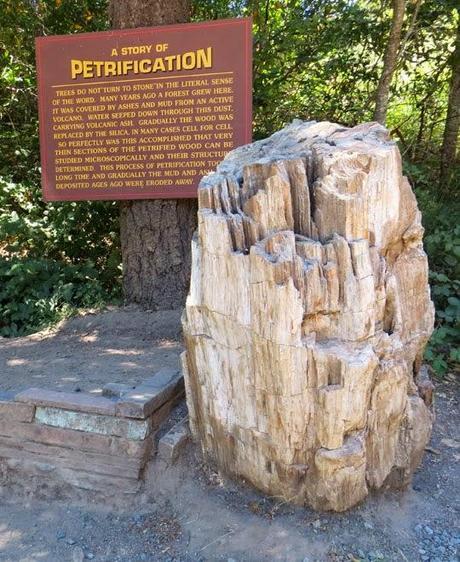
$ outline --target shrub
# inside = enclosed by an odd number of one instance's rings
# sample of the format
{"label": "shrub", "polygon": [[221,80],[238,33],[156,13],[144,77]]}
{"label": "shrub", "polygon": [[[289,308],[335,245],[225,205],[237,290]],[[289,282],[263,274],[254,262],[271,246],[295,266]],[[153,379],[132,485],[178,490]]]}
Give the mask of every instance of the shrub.
{"label": "shrub", "polygon": [[449,208],[441,207],[435,214],[432,209],[427,214],[426,220],[429,226],[425,241],[425,248],[429,256],[431,289],[436,311],[436,320],[434,332],[426,350],[425,358],[429,361],[436,372],[442,375],[450,368],[457,369],[460,363],[460,261],[460,225],[457,220],[458,212],[453,204]]}
{"label": "shrub", "polygon": [[108,300],[113,299],[113,294],[108,293],[99,280],[99,273],[95,267],[89,264],[78,266],[45,259],[0,259],[0,336],[16,336],[27,335],[52,324],[77,312],[79,308],[93,308],[102,307]]}

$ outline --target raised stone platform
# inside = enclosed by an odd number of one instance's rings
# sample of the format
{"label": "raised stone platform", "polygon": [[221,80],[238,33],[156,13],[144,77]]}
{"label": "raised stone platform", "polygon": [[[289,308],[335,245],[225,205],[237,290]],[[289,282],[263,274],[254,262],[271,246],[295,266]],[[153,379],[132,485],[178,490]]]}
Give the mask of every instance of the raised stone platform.
{"label": "raised stone platform", "polygon": [[45,485],[47,481],[60,482],[82,489],[100,492],[107,496],[136,493],[140,489],[144,468],[154,452],[156,431],[171,409],[183,395],[183,380],[179,370],[163,369],[137,387],[109,384],[103,389],[103,397],[84,393],[69,393],[33,388],[17,393],[0,393],[0,484],[6,484],[16,473],[37,478]]}

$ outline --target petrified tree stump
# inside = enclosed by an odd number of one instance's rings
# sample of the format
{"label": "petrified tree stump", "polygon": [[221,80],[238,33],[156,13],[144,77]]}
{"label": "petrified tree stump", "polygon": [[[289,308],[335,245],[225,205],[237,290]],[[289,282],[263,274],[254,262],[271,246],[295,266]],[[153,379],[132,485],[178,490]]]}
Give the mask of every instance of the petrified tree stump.
{"label": "petrified tree stump", "polygon": [[203,179],[199,191],[199,228],[192,245],[192,281],[183,320],[186,343],[183,362],[192,431],[207,456],[215,460],[222,471],[243,477],[265,492],[323,510],[345,510],[365,498],[370,489],[408,484],[429,438],[433,421],[425,383],[417,383],[423,350],[433,328],[433,308],[430,298],[420,216],[409,182],[402,176],[400,152],[383,127],[373,122],[350,129],[334,124],[297,121],[269,138],[232,151],[213,173]]}

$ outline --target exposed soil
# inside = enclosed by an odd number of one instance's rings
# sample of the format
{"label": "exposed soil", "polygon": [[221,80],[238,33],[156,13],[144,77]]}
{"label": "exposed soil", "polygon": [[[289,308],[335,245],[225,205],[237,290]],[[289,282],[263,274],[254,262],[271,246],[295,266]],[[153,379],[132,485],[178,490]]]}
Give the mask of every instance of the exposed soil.
{"label": "exposed soil", "polygon": [[31,387],[38,387],[69,391],[82,391],[98,393],[103,385],[108,382],[135,384],[153,375],[155,371],[163,367],[174,367],[179,365],[178,360],[182,348],[181,343],[180,311],[147,312],[134,307],[113,308],[107,312],[76,317],[63,322],[55,329],[20,338],[0,338],[0,390],[20,390]]}
{"label": "exposed soil", "polygon": [[[103,562],[192,561],[260,562],[264,561],[339,562],[365,560],[455,562],[460,541],[459,500],[460,426],[458,381],[452,376],[437,385],[436,400],[437,419],[432,440],[410,490],[400,494],[385,492],[373,496],[354,509],[344,514],[318,514],[308,509],[293,507],[276,498],[265,498],[243,483],[225,481],[211,468],[204,465],[197,447],[189,445],[175,466],[167,466],[162,460],[152,463],[147,475],[144,495],[121,507],[96,504],[90,496],[83,501],[62,502],[45,489],[32,496],[21,490],[0,490],[0,560],[10,562],[70,562],[92,560]],[[18,389],[37,384],[57,388],[95,390],[107,381],[125,382],[127,376],[134,383],[151,372],[176,360],[181,348],[178,313],[146,313],[125,309],[71,320],[55,333],[0,342],[1,372],[0,387]],[[185,407],[182,403],[172,416],[183,417]]]}

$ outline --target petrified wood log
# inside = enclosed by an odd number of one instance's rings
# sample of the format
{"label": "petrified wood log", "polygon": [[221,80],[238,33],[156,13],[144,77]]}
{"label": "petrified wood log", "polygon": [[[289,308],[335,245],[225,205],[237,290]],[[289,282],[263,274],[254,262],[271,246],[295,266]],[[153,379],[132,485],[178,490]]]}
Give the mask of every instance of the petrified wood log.
{"label": "petrified wood log", "polygon": [[373,122],[350,129],[335,124],[296,121],[272,137],[232,151],[212,174],[203,179],[199,189],[199,227],[193,243],[191,286],[183,319],[186,344],[183,363],[192,431],[207,456],[215,460],[222,471],[245,478],[264,492],[323,510],[345,510],[365,498],[369,491],[386,485],[406,487],[420,460],[432,428],[432,413],[419,394],[416,380],[425,344],[432,331],[433,319],[419,211],[408,181],[402,176],[400,152],[383,127]]}

